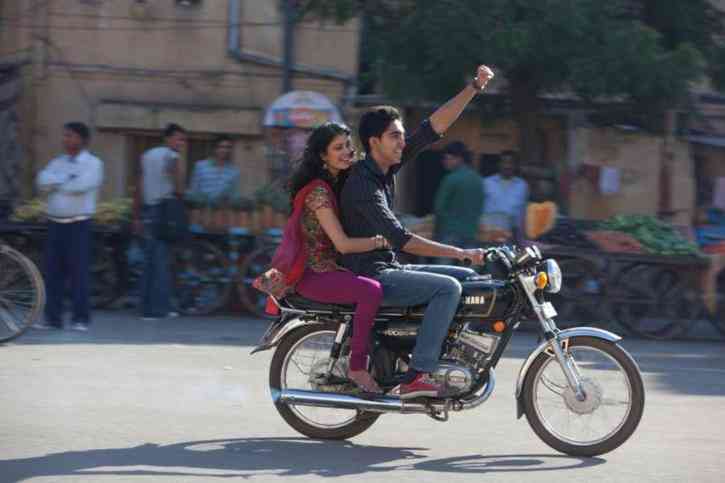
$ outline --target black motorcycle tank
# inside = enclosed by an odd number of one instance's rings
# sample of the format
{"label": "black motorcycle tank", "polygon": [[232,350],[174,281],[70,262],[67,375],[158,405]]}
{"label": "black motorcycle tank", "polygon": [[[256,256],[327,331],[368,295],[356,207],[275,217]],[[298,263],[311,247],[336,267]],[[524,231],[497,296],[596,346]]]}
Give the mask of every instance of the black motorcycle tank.
{"label": "black motorcycle tank", "polygon": [[463,287],[460,307],[458,313],[459,316],[475,317],[485,319],[506,319],[513,304],[515,296],[514,290],[509,283],[504,281],[482,278],[480,279],[472,279],[462,282]]}

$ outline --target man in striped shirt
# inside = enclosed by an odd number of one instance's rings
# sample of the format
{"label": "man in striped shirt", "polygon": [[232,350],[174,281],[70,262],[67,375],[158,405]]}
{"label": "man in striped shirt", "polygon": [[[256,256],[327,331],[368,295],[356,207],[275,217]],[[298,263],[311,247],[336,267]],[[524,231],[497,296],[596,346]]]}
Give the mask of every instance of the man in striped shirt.
{"label": "man in striped shirt", "polygon": [[239,169],[231,162],[231,155],[233,148],[233,142],[230,136],[220,135],[214,140],[214,158],[198,161],[195,165],[189,190],[194,195],[202,194],[212,200],[217,200],[223,197],[231,198],[239,195]]}
{"label": "man in striped shirt", "polygon": [[462,288],[458,281],[476,273],[468,268],[448,266],[401,265],[396,258],[396,251],[404,251],[418,256],[469,259],[476,263],[483,263],[483,249],[464,249],[435,242],[413,234],[404,228],[393,213],[395,186],[394,176],[402,166],[411,161],[426,147],[439,139],[458,118],[468,103],[483,89],[494,74],[487,66],[480,66],[474,79],[461,92],[438,109],[410,136],[406,137],[400,114],[395,108],[388,106],[374,108],[364,114],[359,122],[359,135],[367,156],[351,169],[341,195],[341,218],[346,234],[351,237],[369,237],[381,233],[393,248],[357,254],[347,254],[342,257],[343,265],[354,272],[377,279],[384,288],[384,306],[400,306],[427,305],[407,378],[400,388],[400,398],[437,397],[441,388],[429,376],[437,367],[443,343],[460,300]]}

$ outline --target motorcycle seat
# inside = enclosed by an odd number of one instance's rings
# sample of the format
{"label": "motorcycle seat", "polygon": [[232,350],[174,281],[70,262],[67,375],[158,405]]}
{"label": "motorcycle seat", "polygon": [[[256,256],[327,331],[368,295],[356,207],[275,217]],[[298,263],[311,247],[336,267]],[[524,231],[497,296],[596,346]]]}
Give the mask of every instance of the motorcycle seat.
{"label": "motorcycle seat", "polygon": [[315,301],[305,298],[298,294],[292,294],[283,299],[282,303],[290,308],[302,310],[324,311],[339,312],[354,312],[355,308],[354,304],[332,304]]}

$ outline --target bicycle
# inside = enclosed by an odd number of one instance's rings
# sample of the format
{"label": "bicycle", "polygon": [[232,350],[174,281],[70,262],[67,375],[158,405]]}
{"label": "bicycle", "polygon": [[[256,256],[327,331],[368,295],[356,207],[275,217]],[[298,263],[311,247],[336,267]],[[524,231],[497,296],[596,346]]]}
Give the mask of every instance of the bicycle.
{"label": "bicycle", "polygon": [[45,303],[45,290],[43,278],[36,265],[27,257],[17,250],[0,241],[0,343],[9,341],[18,337],[31,327],[42,313]]}

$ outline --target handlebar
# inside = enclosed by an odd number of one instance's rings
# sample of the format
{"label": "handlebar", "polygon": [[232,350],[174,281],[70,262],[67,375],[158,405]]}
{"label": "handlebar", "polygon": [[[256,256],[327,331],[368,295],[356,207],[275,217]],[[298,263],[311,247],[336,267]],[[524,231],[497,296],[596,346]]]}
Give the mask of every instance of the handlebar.
{"label": "handlebar", "polygon": [[[520,250],[507,246],[493,247],[484,249],[484,260],[489,262],[500,261],[510,270],[515,266],[521,266],[536,258],[541,258],[541,253],[537,248]],[[464,267],[470,267],[473,263],[472,259],[468,258],[464,258],[462,262]]]}

